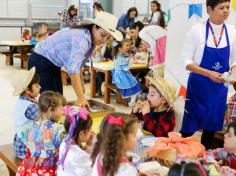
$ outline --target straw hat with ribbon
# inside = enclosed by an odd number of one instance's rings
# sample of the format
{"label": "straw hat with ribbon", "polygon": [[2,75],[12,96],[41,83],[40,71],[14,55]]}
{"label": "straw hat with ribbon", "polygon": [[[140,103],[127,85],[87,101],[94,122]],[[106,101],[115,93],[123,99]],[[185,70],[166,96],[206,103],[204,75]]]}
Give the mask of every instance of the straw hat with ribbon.
{"label": "straw hat with ribbon", "polygon": [[35,67],[31,68],[28,72],[28,70],[21,70],[16,72],[11,80],[11,84],[14,89],[13,94],[15,96],[17,96],[24,92],[27,88],[31,81],[35,73]]}
{"label": "straw hat with ribbon", "polygon": [[97,13],[95,18],[87,18],[80,24],[95,24],[97,25],[106,31],[114,37],[117,41],[121,41],[123,38],[123,36],[121,32],[117,30],[116,31],[116,27],[118,23],[118,18],[115,16],[107,12],[102,11]]}
{"label": "straw hat with ribbon", "polygon": [[176,89],[175,85],[165,78],[163,78],[154,74],[153,74],[149,76],[146,76],[146,78],[149,82],[149,83],[154,85],[158,90],[161,94],[166,100],[169,105],[169,108],[174,108],[174,105],[177,99],[176,93]]}

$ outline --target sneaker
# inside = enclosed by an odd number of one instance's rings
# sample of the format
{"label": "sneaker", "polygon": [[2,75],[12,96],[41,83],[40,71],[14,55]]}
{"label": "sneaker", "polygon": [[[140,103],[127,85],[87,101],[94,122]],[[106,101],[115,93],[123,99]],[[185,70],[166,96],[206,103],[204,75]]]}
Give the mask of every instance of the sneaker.
{"label": "sneaker", "polygon": [[129,102],[128,105],[130,107],[134,107],[135,106],[135,102]]}

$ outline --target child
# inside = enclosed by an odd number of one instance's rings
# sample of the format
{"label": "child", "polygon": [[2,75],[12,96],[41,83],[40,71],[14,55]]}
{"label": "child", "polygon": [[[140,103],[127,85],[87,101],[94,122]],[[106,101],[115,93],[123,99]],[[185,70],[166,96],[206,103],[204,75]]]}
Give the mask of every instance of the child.
{"label": "child", "polygon": [[194,164],[193,162],[189,163],[181,162],[181,164],[176,163],[172,165],[169,171],[168,176],[208,176],[208,174],[203,166],[198,163],[195,162]]}
{"label": "child", "polygon": [[37,38],[37,45],[36,43],[35,47],[36,49],[39,45],[41,43],[47,38],[48,34],[46,33],[38,33],[37,36],[36,40]]}
{"label": "child", "polygon": [[21,159],[24,159],[26,154],[26,147],[22,140],[19,136],[21,134],[22,128],[24,125],[33,124],[33,120],[34,120],[38,117],[39,113],[39,111],[37,101],[35,98],[39,95],[40,88],[41,88],[39,84],[40,80],[39,76],[35,73],[35,67],[32,68],[32,69],[28,71],[26,70],[22,70],[18,72],[17,73],[13,78],[11,82],[14,89],[13,95],[18,96],[19,94],[19,98],[17,101],[13,110],[13,120],[16,132],[13,145],[14,145],[14,151],[16,156]]}
{"label": "child", "polygon": [[123,98],[127,98],[131,97],[131,101],[129,102],[129,106],[134,106],[137,96],[141,91],[141,87],[140,85],[135,78],[131,73],[129,70],[129,66],[131,62],[130,54],[129,54],[131,47],[131,41],[128,39],[123,39],[122,42],[116,43],[116,45],[114,48],[114,54],[113,52],[114,58],[114,63],[115,65],[113,70],[112,71],[112,83],[114,83],[118,88]]}
{"label": "child", "polygon": [[233,169],[236,170],[236,122],[233,122],[228,125],[228,129],[227,132],[224,137],[224,148],[220,148],[213,150],[208,150],[205,155],[204,160],[205,158],[206,162],[211,163],[213,162],[216,163],[221,160],[223,162],[222,165],[227,166],[228,166]]}
{"label": "child", "polygon": [[63,107],[65,103],[64,97],[58,93],[50,91],[46,91],[41,94],[38,102],[40,113],[39,120],[34,123],[33,125],[29,125],[22,127],[22,131],[20,136],[27,147],[27,153],[25,158],[19,167],[16,175],[23,176],[44,176],[46,175],[51,176],[55,176],[56,174],[57,165],[56,165],[58,158],[58,150],[61,143],[64,137],[64,130],[63,126],[57,123],[63,112]]}
{"label": "child", "polygon": [[26,41],[31,40],[32,36],[30,34],[30,30],[26,29],[24,29],[22,35],[22,41],[28,40]]}
{"label": "child", "polygon": [[66,118],[64,125],[66,131],[68,135],[67,140],[61,144],[60,149],[59,163],[58,172],[57,171],[58,176],[78,176],[76,175],[83,176],[87,176],[91,175],[92,167],[92,161],[91,161],[89,153],[87,153],[81,143],[86,142],[84,143],[91,144],[93,138],[92,131],[92,119],[89,115],[89,113],[86,109],[82,108],[80,109],[77,107],[66,106],[64,109],[65,110]]}
{"label": "child", "polygon": [[96,159],[95,163],[93,167],[92,176],[98,176],[102,175],[104,176],[109,175],[114,176],[114,175],[118,176],[122,176],[126,175],[131,176],[136,176],[137,172],[136,168],[130,164],[127,158],[126,153],[127,151],[131,151],[135,149],[137,141],[137,137],[136,137],[138,126],[137,120],[135,118],[118,116],[112,115],[108,115],[103,125],[107,127],[106,128],[105,133],[101,142],[100,151]]}
{"label": "child", "polygon": [[166,79],[159,77],[154,74],[150,76],[146,77],[149,82],[149,92],[147,98],[149,100],[143,101],[138,101],[133,109],[133,112],[139,119],[140,120],[144,122],[143,128],[148,131],[152,133],[155,136],[167,136],[167,133],[174,130],[175,126],[175,114],[173,109],[176,98],[175,93],[176,95],[176,89],[174,85]]}

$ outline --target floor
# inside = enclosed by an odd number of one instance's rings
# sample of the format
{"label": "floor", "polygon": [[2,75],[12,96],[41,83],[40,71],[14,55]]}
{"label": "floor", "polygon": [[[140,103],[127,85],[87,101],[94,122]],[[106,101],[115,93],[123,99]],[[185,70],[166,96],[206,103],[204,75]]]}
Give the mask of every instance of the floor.
{"label": "floor", "polygon": [[[0,55],[0,145],[4,144],[13,143],[14,129],[12,118],[12,110],[16,101],[18,97],[16,97],[12,96],[13,89],[9,81],[12,75],[18,70],[20,70],[20,60],[16,59],[14,59],[14,64],[15,65],[11,66],[5,64],[5,57],[4,55]],[[118,113],[119,112],[130,113],[131,109],[131,108],[124,106],[125,105],[116,104],[114,97],[112,97],[110,106],[114,107]],[[65,97],[68,101],[77,99],[76,98],[73,89],[71,85],[67,85],[69,86],[64,86],[64,95]],[[89,84],[85,84],[86,90],[86,97],[89,98]],[[103,101],[102,97],[98,98],[93,98],[98,101],[103,102]]]}

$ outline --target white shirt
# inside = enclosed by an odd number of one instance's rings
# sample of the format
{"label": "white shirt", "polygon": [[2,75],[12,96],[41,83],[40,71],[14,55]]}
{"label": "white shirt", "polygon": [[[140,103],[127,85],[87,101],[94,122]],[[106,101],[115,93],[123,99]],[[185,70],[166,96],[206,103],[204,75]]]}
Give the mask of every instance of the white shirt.
{"label": "white shirt", "polygon": [[[71,145],[68,151],[64,164],[64,171],[61,164],[58,166],[57,175],[60,176],[90,176],[92,171],[92,161],[89,154],[78,146],[79,145]],[[59,154],[59,158],[61,158],[62,157],[62,153],[65,147],[65,142],[64,142],[60,145]]]}
{"label": "white shirt", "polygon": [[160,25],[160,19],[159,21],[160,17],[160,13],[161,12],[157,11],[153,13],[152,19],[150,19],[151,21],[150,20],[149,24],[156,25]]}
{"label": "white shirt", "polygon": [[[138,173],[136,168],[129,163],[122,163],[124,162],[120,163],[117,173],[116,172],[115,176],[138,176]],[[98,172],[97,167],[98,157],[97,157],[94,165],[92,171],[92,176],[98,176]]]}
{"label": "white shirt", "polygon": [[[203,55],[203,53],[205,45],[206,22],[202,23],[199,23],[193,26],[191,30],[188,32],[182,53],[182,59],[184,63],[185,67],[190,64],[195,64],[200,65]],[[226,24],[226,28],[227,28],[230,46],[230,59],[229,63],[231,67],[232,66],[236,64],[236,30],[233,25]],[[220,34],[222,27],[222,23],[221,25],[217,25],[210,23],[212,27],[216,37],[217,41],[218,42],[220,35]],[[213,40],[213,36],[210,30],[209,28],[209,31],[207,45],[209,47],[216,48],[216,47]],[[227,46],[227,42],[225,33],[225,29],[220,43],[218,47],[219,48],[223,48]]]}

